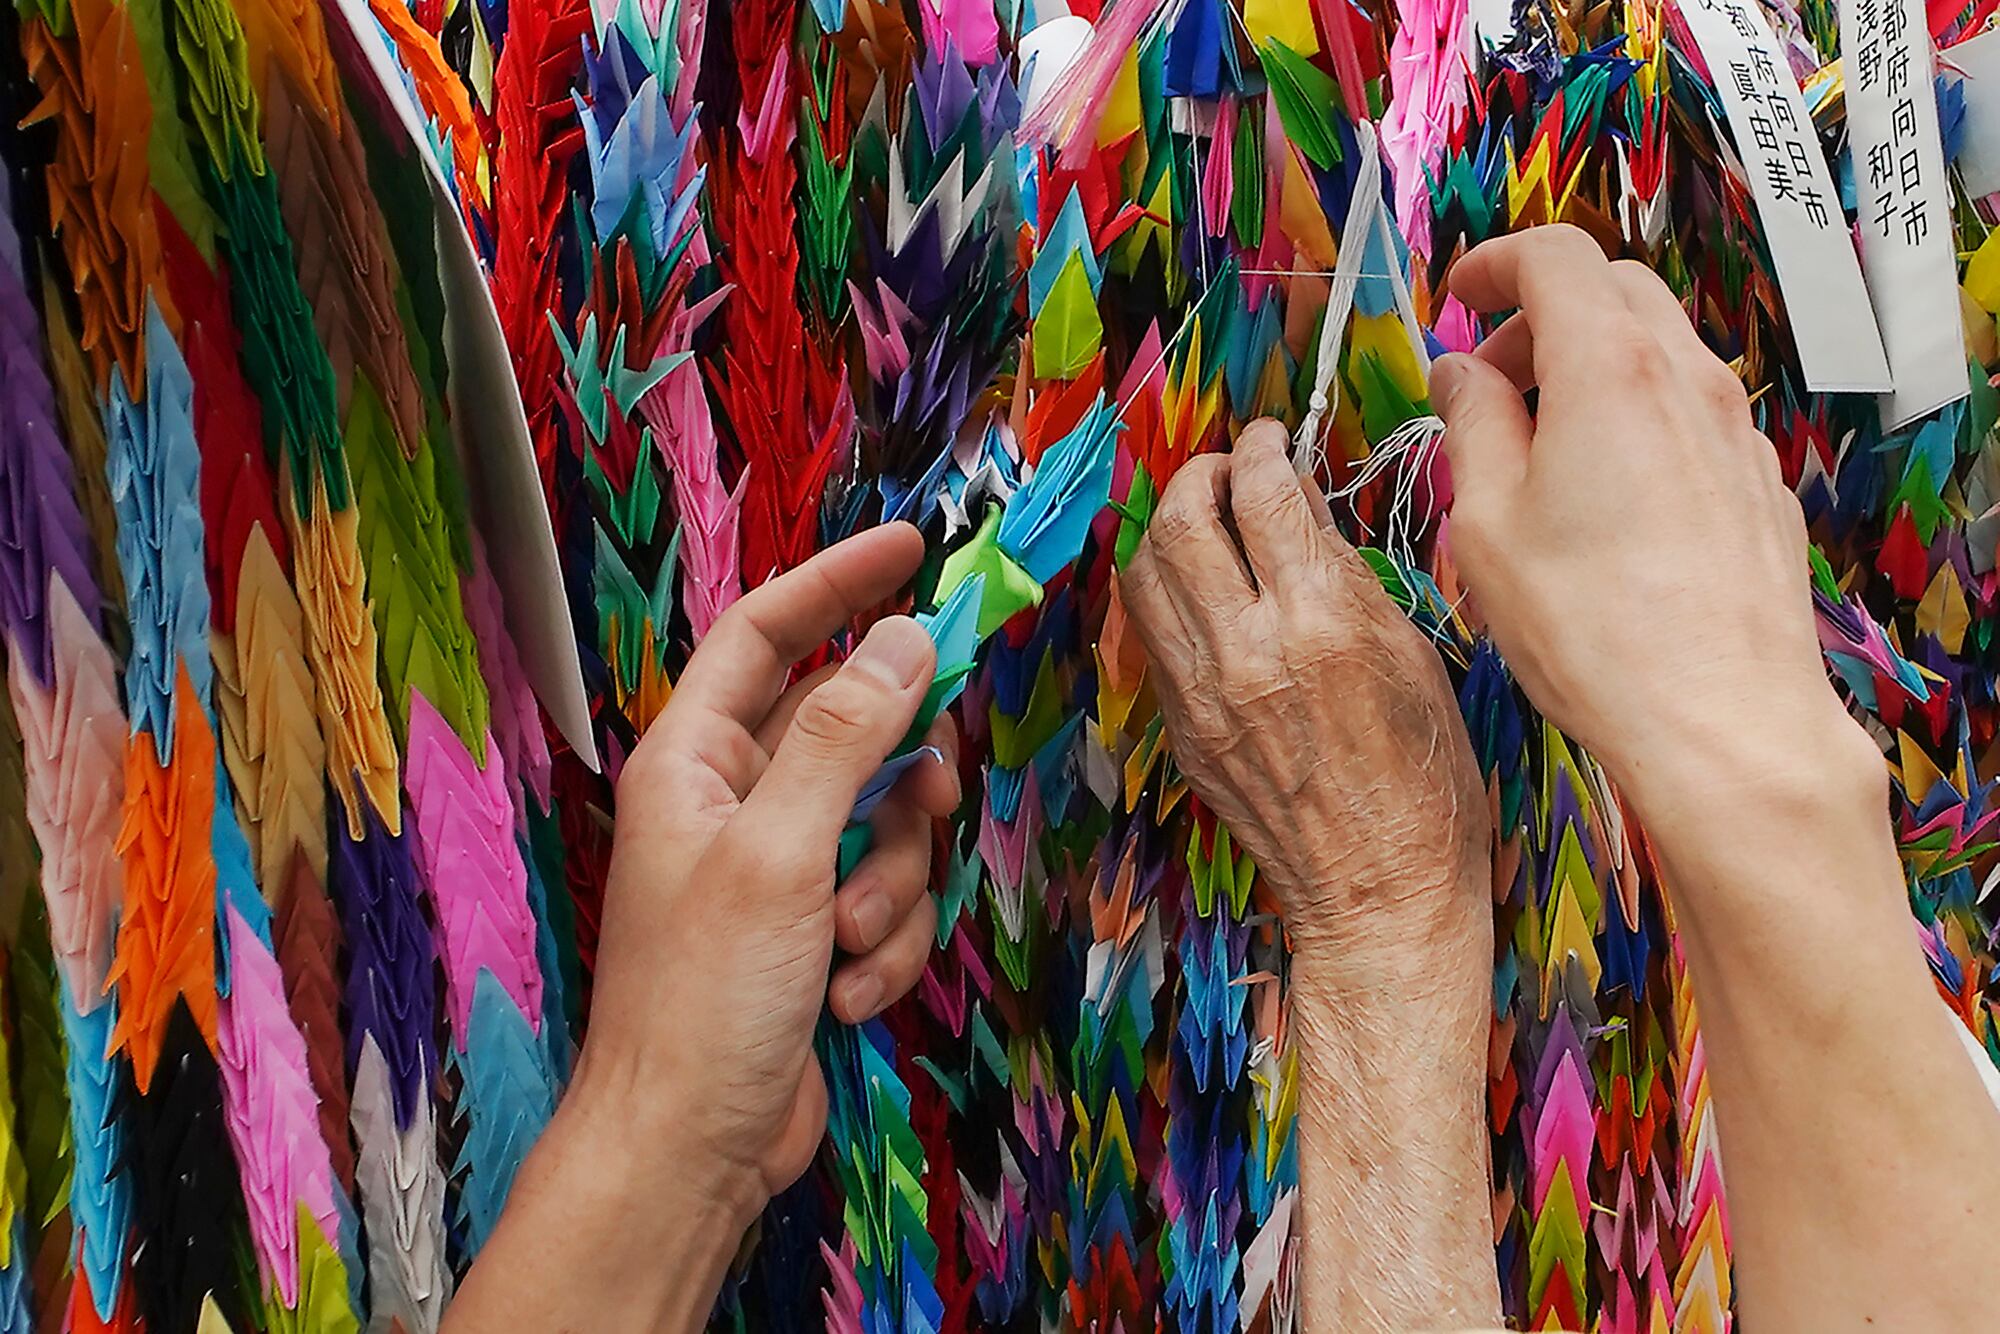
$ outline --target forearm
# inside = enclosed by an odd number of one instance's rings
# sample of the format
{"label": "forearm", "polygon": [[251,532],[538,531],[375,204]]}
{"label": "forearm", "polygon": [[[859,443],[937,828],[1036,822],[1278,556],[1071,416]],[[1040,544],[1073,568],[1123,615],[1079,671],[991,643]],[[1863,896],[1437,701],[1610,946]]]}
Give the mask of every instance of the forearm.
{"label": "forearm", "polygon": [[1294,964],[1292,1032],[1299,1049],[1301,1084],[1302,1328],[1353,1332],[1451,1329],[1499,1322],[1500,1310],[1494,1254],[1485,1110],[1486,1051],[1491,1022],[1484,985],[1459,985],[1459,976],[1485,980],[1491,962],[1478,947],[1483,932],[1426,954],[1421,978],[1390,970],[1367,986],[1355,986],[1356,959],[1325,960],[1303,949]]}
{"label": "forearm", "polygon": [[732,1257],[754,1212],[754,1199],[704,1163],[685,1161],[662,1136],[648,1135],[615,1108],[581,1093],[564,1104],[544,1137],[522,1166],[501,1220],[448,1310],[442,1334],[482,1334],[510,1330],[547,1331],[551,1334],[681,1334],[703,1328]]}
{"label": "forearm", "polygon": [[1978,1281],[1988,1238],[2000,1223],[2000,1121],[1938,1000],[1913,932],[1889,821],[1882,764],[1858,729],[1834,716],[1743,768],[1744,756],[1710,756],[1705,784],[1656,773],[1637,782],[1637,803],[1662,856],[1702,1024],[1735,1239],[1740,1309],[1760,1330],[1877,1328],[1948,1331],[1991,1327],[1990,1307]]}

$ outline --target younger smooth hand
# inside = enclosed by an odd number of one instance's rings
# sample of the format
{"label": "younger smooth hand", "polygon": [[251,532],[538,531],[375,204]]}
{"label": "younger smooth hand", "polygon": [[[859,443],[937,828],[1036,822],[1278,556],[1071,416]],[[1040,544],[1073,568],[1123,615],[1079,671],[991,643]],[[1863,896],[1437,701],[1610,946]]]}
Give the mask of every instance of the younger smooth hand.
{"label": "younger smooth hand", "polygon": [[513,1181],[505,1212],[451,1305],[442,1334],[499,1330],[591,1330],[595,1334],[689,1334],[704,1327],[728,1264],[760,1208],[808,1167],[824,1135],[828,1094],[811,1042],[823,1008],[845,1023],[861,1022],[910,989],[926,965],[937,918],[927,891],[933,820],[958,804],[954,735],[942,719],[926,738],[945,758],[915,765],[873,815],[874,847],[836,892],[837,848],[860,789],[905,737],[934,676],[934,649],[921,627],[903,615],[878,620],[845,663],[786,688],[794,664],[898,591],[923,559],[917,530],[895,523],[847,540],[747,595],[718,620],[619,776],[618,826],[605,896],[590,1026],[571,1090]]}
{"label": "younger smooth hand", "polygon": [[[1474,355],[1441,357],[1430,377],[1454,480],[1450,549],[1495,642],[1539,709],[1601,757],[1631,794],[1678,808],[1682,792],[1700,789],[1726,801],[1732,777],[1803,757],[1816,771],[1828,753],[1865,760],[1866,737],[1845,718],[1825,676],[1810,597],[1806,531],[1798,502],[1783,483],[1774,449],[1755,426],[1741,381],[1704,346],[1674,296],[1652,271],[1635,261],[1610,262],[1584,232],[1558,224],[1483,243],[1453,267],[1450,288],[1477,312],[1518,311]],[[1522,394],[1540,389],[1532,419]]]}
{"label": "younger smooth hand", "polygon": [[844,664],[785,689],[792,666],[856,617],[890,598],[916,571],[924,548],[916,529],[896,523],[851,538],[747,595],[722,616],[688,664],[667,707],[629,758],[619,779],[619,828],[607,887],[592,1018],[575,1096],[623,1107],[628,1123],[661,1130],[688,1164],[715,1171],[719,1189],[741,1194],[752,1209],[796,1179],[810,1163],[824,1133],[828,1096],[811,1043],[823,1005],[844,1023],[866,1020],[908,990],[922,973],[934,938],[937,909],[927,890],[934,819],[958,804],[954,736],[942,718],[927,739],[946,759],[920,762],[873,815],[874,847],[836,893],[836,849],[859,791],[906,734],[934,676],[935,650],[922,628],[904,615],[878,620]]}

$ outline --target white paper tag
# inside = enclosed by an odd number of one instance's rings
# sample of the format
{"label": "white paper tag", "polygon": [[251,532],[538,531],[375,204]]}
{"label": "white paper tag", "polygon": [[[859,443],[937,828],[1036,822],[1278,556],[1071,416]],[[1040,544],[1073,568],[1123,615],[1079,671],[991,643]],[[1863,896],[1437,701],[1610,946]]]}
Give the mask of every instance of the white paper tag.
{"label": "white paper tag", "polygon": [[503,613],[531,688],[576,754],[594,770],[598,765],[574,632],[566,603],[554,534],[510,356],[491,295],[441,166],[430,151],[424,115],[415,102],[365,0],[335,0],[329,12],[344,20],[353,44],[335,42],[336,55],[358,50],[366,68],[341,67],[344,78],[374,84],[372,100],[349,99],[357,115],[387,105],[430,177],[445,307],[451,417],[471,495],[474,523],[480,528],[502,602]]}
{"label": "white paper tag", "polygon": [[1841,6],[1841,51],[1863,266],[1895,386],[1880,400],[1883,426],[1891,430],[1968,395],[1969,387],[1946,176],[1934,92],[1933,55],[1923,0],[1850,0]]}
{"label": "white paper tag", "polygon": [[1977,199],[2000,191],[2000,29],[1993,29],[1949,48],[1941,57],[1942,64],[1963,76],[1960,86],[1964,98],[1965,121],[1957,161],[1967,194]]}
{"label": "white paper tag", "polygon": [[1755,0],[1682,0],[1680,7],[1713,78],[1746,172],[1775,267],[1808,388],[1821,392],[1883,392],[1892,388],[1888,362],[1843,213],[1795,77]]}
{"label": "white paper tag", "polygon": [[1469,0],[1468,11],[1473,22],[1467,26],[1478,39],[1493,47],[1500,47],[1514,36],[1513,0]]}

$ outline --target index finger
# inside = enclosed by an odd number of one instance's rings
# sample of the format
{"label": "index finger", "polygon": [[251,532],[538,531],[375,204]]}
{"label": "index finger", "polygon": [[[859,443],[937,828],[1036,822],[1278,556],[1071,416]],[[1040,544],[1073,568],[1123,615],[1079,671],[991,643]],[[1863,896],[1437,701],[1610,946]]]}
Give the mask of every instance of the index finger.
{"label": "index finger", "polygon": [[1615,355],[1621,343],[1607,336],[1620,318],[1630,319],[1624,295],[1601,248],[1582,230],[1563,224],[1536,227],[1479,244],[1454,265],[1448,279],[1451,292],[1473,310],[1489,314],[1517,307],[1531,341],[1536,381],[1546,383],[1553,368],[1594,376],[1601,355]]}
{"label": "index finger", "polygon": [[849,537],[749,593],[723,613],[687,663],[667,709],[698,707],[720,713],[752,731],[762,723],[783,691],[791,668],[860,614],[884,602],[915,574],[925,554],[922,536],[914,526],[897,521]]}
{"label": "index finger", "polygon": [[1289,457],[1290,437],[1281,424],[1267,417],[1247,425],[1237,439],[1232,456],[1230,495],[1231,513],[1262,596],[1286,596],[1313,591],[1310,575],[1320,563],[1321,526],[1305,494],[1310,482],[1301,480]]}

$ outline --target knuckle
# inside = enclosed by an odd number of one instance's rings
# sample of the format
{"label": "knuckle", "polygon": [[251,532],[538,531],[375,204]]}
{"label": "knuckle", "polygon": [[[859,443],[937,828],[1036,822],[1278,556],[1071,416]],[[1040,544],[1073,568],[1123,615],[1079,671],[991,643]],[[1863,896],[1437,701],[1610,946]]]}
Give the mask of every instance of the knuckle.
{"label": "knuckle", "polygon": [[1216,477],[1230,468],[1228,455],[1216,453],[1204,453],[1191,458],[1178,470],[1169,486],[1169,492],[1177,488],[1186,495],[1197,497],[1212,494]]}
{"label": "knuckle", "polygon": [[1267,415],[1255,419],[1245,425],[1237,437],[1236,448],[1240,454],[1246,451],[1271,450],[1281,454],[1289,454],[1291,435],[1281,420]]}
{"label": "knuckle", "polygon": [[1700,392],[1711,406],[1732,415],[1748,416],[1749,400],[1742,382],[1720,359],[1711,358],[1699,374],[1697,384]]}
{"label": "knuckle", "polygon": [[656,738],[651,745],[643,740],[633,751],[620,770],[615,785],[617,803],[621,808],[634,804],[641,794],[670,790],[675,769],[679,766],[679,759],[673,748]]}
{"label": "knuckle", "polygon": [[[895,825],[887,836],[894,850],[894,869],[898,875],[921,883],[927,875],[932,856],[932,836],[931,819],[920,810],[900,801],[893,801],[884,805],[883,812]],[[908,897],[909,886],[904,886],[903,897]]]}
{"label": "knuckle", "polygon": [[728,642],[752,622],[757,610],[766,595],[764,585],[747,592],[724,609],[711,625],[709,635],[718,637],[723,642]]}
{"label": "knuckle", "polygon": [[928,891],[933,858],[928,832],[911,856],[908,871],[909,883],[902,893],[902,897],[909,898],[914,897],[919,904],[929,899]]}
{"label": "knuckle", "polygon": [[1657,384],[1664,378],[1665,364],[1660,344],[1636,318],[1628,314],[1619,314],[1608,320],[1600,336],[1598,351],[1601,359],[1619,367],[1626,376],[1648,384]]}
{"label": "knuckle", "polygon": [[1587,255],[1602,259],[1602,251],[1586,232],[1570,223],[1556,223],[1532,228],[1527,234],[1532,249],[1553,258],[1575,259]]}
{"label": "knuckle", "polygon": [[830,746],[844,745],[852,737],[867,728],[879,715],[882,701],[879,691],[848,673],[838,673],[812,691],[802,703],[792,722],[793,731],[810,742]]}
{"label": "knuckle", "polygon": [[1153,621],[1161,619],[1165,604],[1162,569],[1156,553],[1156,536],[1149,532],[1143,539],[1125,569],[1114,574],[1118,596],[1127,615],[1140,627],[1142,634]]}
{"label": "knuckle", "polygon": [[1190,460],[1179,469],[1166,487],[1157,517],[1178,516],[1183,519],[1190,519],[1208,505],[1215,494],[1218,474],[1228,467],[1227,459],[1218,455],[1203,455]]}
{"label": "knuckle", "polygon": [[1155,514],[1148,529],[1147,540],[1155,551],[1170,549],[1188,540],[1194,534],[1195,526],[1192,513],[1185,505],[1169,501]]}
{"label": "knuckle", "polygon": [[915,906],[890,938],[883,943],[873,957],[873,966],[879,969],[891,994],[899,994],[915,984],[929,963],[935,937],[935,909],[928,897],[920,904]]}
{"label": "knuckle", "polygon": [[1275,474],[1270,470],[1258,469],[1253,476],[1240,478],[1234,502],[1237,509],[1247,516],[1258,519],[1268,519],[1285,511],[1290,500],[1300,498],[1296,483],[1286,487],[1287,474]]}
{"label": "knuckle", "polygon": [[1605,259],[1603,247],[1587,232],[1573,223],[1558,223],[1552,230],[1554,237],[1568,253],[1601,261]]}
{"label": "knuckle", "polygon": [[1610,262],[1609,266],[1615,281],[1629,290],[1655,295],[1664,295],[1673,300],[1672,290],[1651,266],[1638,259],[1622,258]]}

